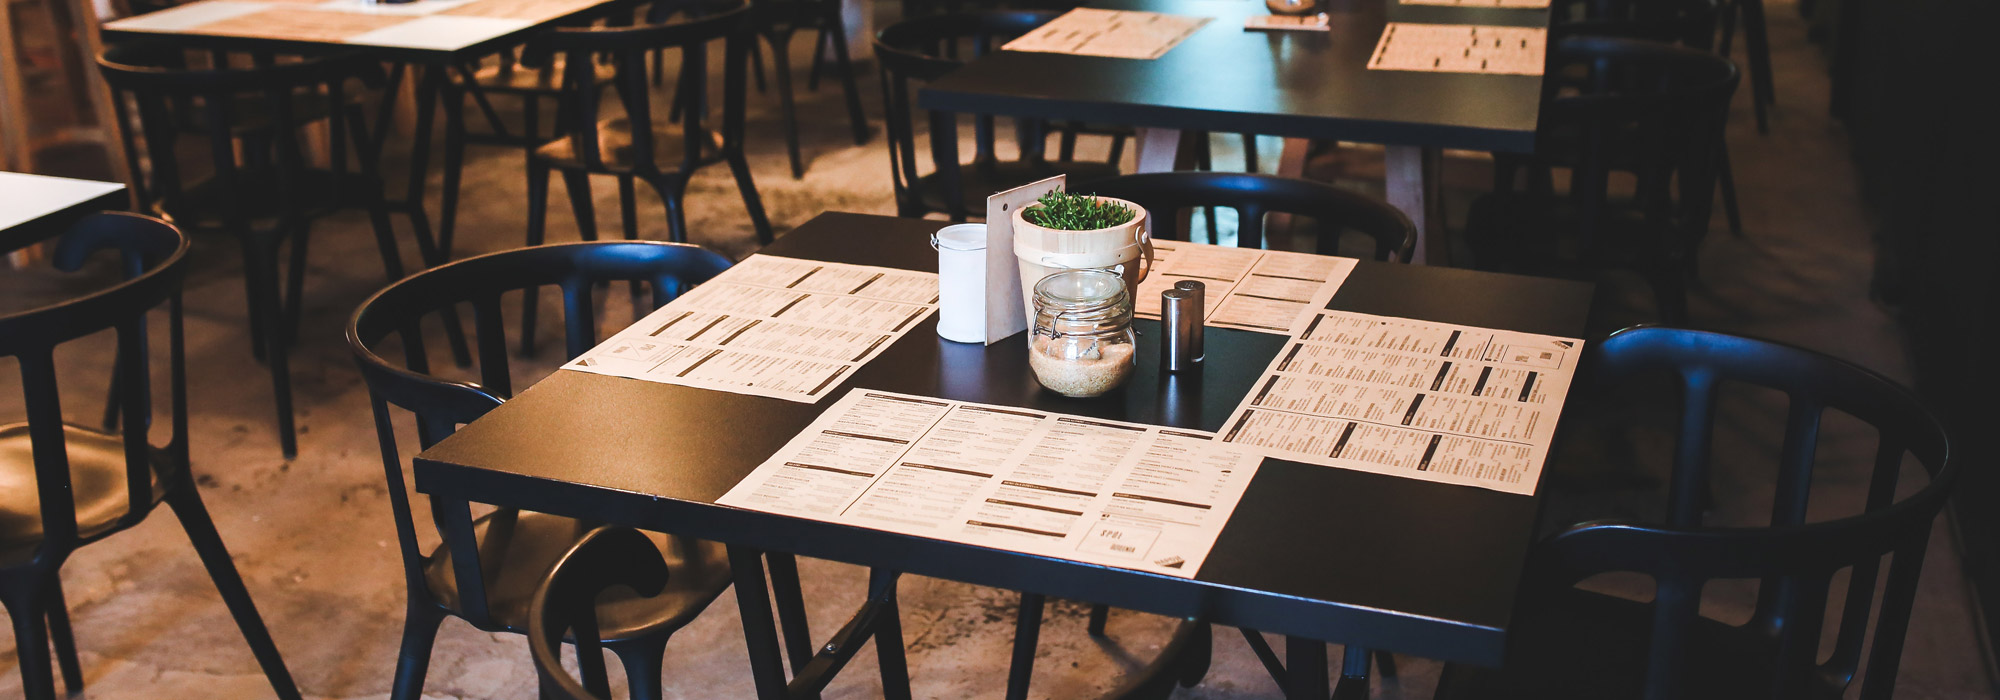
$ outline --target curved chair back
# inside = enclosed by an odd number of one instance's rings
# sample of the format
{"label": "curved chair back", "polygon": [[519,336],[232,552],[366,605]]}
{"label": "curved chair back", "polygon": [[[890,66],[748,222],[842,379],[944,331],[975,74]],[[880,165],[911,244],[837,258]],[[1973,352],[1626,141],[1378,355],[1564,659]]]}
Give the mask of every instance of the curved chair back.
{"label": "curved chair back", "polygon": [[[730,266],[723,256],[692,245],[643,241],[556,244],[503,251],[457,261],[409,276],[376,293],[359,307],[348,324],[347,341],[369,389],[406,573],[412,592],[424,591],[423,564],[389,407],[393,405],[415,414],[420,446],[426,449],[513,395],[501,302],[503,292],[550,285],[561,289],[567,357],[579,356],[597,342],[591,290],[602,281],[644,282],[651,288],[651,302],[658,307]],[[479,381],[461,381],[431,375],[420,325],[424,318],[462,304],[472,307]],[[476,625],[484,624],[485,601],[477,567],[458,566],[459,589],[466,617]],[[377,352],[394,335],[401,344],[403,359],[400,363]],[[447,535],[446,543],[454,547],[469,544]],[[434,523],[442,536],[450,531],[443,523]],[[457,561],[477,561],[476,553]]]}
{"label": "curved chair back", "polygon": [[[571,549],[558,559],[529,602],[529,643],[543,697],[558,700],[611,700],[596,617],[598,595],[610,587],[626,586],[645,598],[661,594],[669,578],[669,568],[654,543],[636,530],[604,526],[584,534]],[[574,640],[582,679],[571,676],[563,665],[560,652],[566,635]]]}
{"label": "curved chair back", "polygon": [[[1566,586],[1601,572],[1639,572],[1657,583],[1646,681],[1646,698],[1679,698],[1698,669],[1686,668],[1684,651],[1699,616],[1703,585],[1717,579],[1761,579],[1757,611],[1748,625],[1768,635],[1775,651],[1770,698],[1806,697],[1808,687],[1830,682],[1837,691],[1857,674],[1884,555],[1891,556],[1862,697],[1887,697],[1894,680],[1931,526],[1950,493],[1959,469],[1942,426],[1911,391],[1874,372],[1818,353],[1775,343],[1715,333],[1641,326],[1615,333],[1596,348],[1597,373],[1611,382],[1645,374],[1668,373],[1677,380],[1683,399],[1665,524],[1603,521],[1579,523],[1539,546],[1529,566],[1541,585]],[[1702,524],[1718,385],[1738,383],[1778,390],[1790,398],[1769,528],[1710,527]],[[1836,519],[1806,522],[1821,417],[1828,408],[1843,412],[1873,426],[1880,434],[1863,512]],[[1825,663],[1818,662],[1831,580],[1843,568],[1851,573],[1832,653]],[[1929,482],[1898,500],[1899,477],[1907,455],[1928,472]]]}
{"label": "curved chair back", "polygon": [[[252,67],[230,67],[227,53],[214,52],[208,68],[188,68],[186,53],[176,48],[146,45],[108,47],[96,61],[114,96],[115,115],[121,123],[132,124],[130,109],[137,108],[139,129],[120,129],[130,172],[153,172],[152,180],[135,183],[135,196],[142,206],[185,217],[191,212],[170,212],[184,192],[177,141],[182,132],[197,131],[209,146],[209,168],[225,193],[237,193],[256,178],[276,178],[280,212],[299,212],[308,162],[299,142],[299,126],[318,115],[300,114],[300,104],[324,95],[332,172],[347,172],[347,138],[352,135],[363,158],[372,158],[373,148],[364,123],[347,115],[347,81],[356,79],[372,87],[385,80],[380,63],[356,53],[281,63],[262,61]],[[222,210],[213,214],[235,233],[246,233],[248,224],[239,198],[224,196],[214,203]],[[269,141],[244,139],[241,159],[238,155],[236,137],[253,128]],[[141,170],[141,156],[150,160],[151,168]],[[328,199],[341,201],[336,192]]]}
{"label": "curved chair back", "polygon": [[[881,75],[892,179],[900,213],[919,216],[924,210],[916,190],[919,174],[912,83],[928,83],[1057,17],[1059,12],[995,10],[904,19],[879,31],[874,48]],[[930,159],[939,179],[952,220],[964,220],[967,212],[959,177],[957,114],[928,110]],[[975,164],[995,160],[994,119],[986,114],[975,117]]]}
{"label": "curved chair back", "polygon": [[[675,2],[668,0],[652,4],[642,25],[561,27],[537,36],[526,49],[527,60],[546,65],[548,56],[557,52],[564,56],[558,124],[563,125],[558,137],[570,139],[575,153],[591,168],[604,168],[599,145],[601,87],[598,83],[597,61],[604,60],[614,65],[613,86],[631,131],[631,165],[640,173],[660,173],[663,167],[690,170],[697,164],[719,161],[725,144],[739,146],[743,139],[746,82],[745,64],[751,45],[752,5],[742,0]],[[683,58],[676,95],[681,101],[683,150],[681,163],[655,163],[656,139],[647,70],[651,53],[678,48]],[[709,42],[719,39],[726,41],[721,143],[702,123],[706,111],[702,106],[707,90],[706,52]]]}
{"label": "curved chair back", "polygon": [[1372,238],[1374,260],[1409,262],[1417,231],[1406,214],[1380,200],[1322,183],[1253,173],[1199,172],[1170,172],[1128,175],[1072,186],[1072,190],[1125,199],[1146,208],[1153,223],[1153,238],[1185,241],[1187,233],[1178,229],[1181,209],[1216,206],[1232,208],[1238,213],[1237,246],[1249,248],[1264,248],[1264,214],[1276,212],[1310,217],[1317,233],[1316,251],[1324,255],[1338,252],[1340,235],[1350,231]]}
{"label": "curved chair back", "polygon": [[[41,546],[36,555],[64,557],[83,541],[121,530],[143,520],[154,505],[154,450],[165,460],[162,469],[186,469],[188,451],[181,292],[189,243],[177,228],[157,219],[127,213],[104,213],[82,219],[61,239],[54,257],[55,267],[70,273],[78,270],[96,253],[110,249],[118,255],[124,280],[113,286],[70,300],[0,317],[0,357],[13,357],[18,362],[42,524]],[[117,347],[113,402],[123,419],[121,441],[126,465],[127,513],[105,531],[80,535],[72,492],[70,461],[53,353],[62,343],[107,330],[115,331]],[[145,315],[163,304],[167,306],[169,355],[170,425],[169,443],[156,449],[148,439],[154,424]]]}
{"label": "curved chair back", "polygon": [[1575,76],[1573,81],[1547,81],[1540,129],[1551,142],[1574,143],[1570,195],[1587,241],[1599,234],[1609,207],[1610,175],[1614,170],[1636,173],[1638,206],[1652,221],[1668,226],[1681,240],[1667,242],[1669,251],[1685,255],[1706,231],[1718,172],[1719,143],[1740,74],[1731,61],[1702,51],[1635,39],[1579,35],[1561,40],[1551,49],[1549,73]]}

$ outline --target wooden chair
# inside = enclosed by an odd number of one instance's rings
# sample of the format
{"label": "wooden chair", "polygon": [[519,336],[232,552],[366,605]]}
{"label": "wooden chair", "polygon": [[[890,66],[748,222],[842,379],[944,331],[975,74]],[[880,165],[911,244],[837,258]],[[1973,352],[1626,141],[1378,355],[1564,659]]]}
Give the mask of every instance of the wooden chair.
{"label": "wooden chair", "polygon": [[912,84],[932,81],[1005,42],[1056,17],[1060,13],[1037,11],[983,11],[906,19],[881,30],[874,48],[883,79],[892,178],[899,216],[918,216],[937,211],[958,222],[984,212],[968,209],[967,203],[981,203],[992,193],[1062,173],[1074,181],[1101,179],[1118,174],[1117,163],[1046,159],[1037,144],[1044,142],[1044,125],[1031,119],[1018,122],[1024,151],[1018,159],[1004,160],[995,154],[994,119],[988,115],[975,115],[974,157],[970,163],[960,163],[957,114],[928,110],[931,173],[919,174]]}
{"label": "wooden chair", "polygon": [[[659,12],[648,17],[657,22],[633,26],[561,28],[541,35],[531,42],[526,51],[560,61],[564,67],[561,123],[567,132],[531,152],[528,166],[529,246],[543,243],[550,169],[561,171],[585,241],[597,238],[588,183],[590,174],[612,174],[619,182],[624,237],[637,238],[635,181],[644,180],[665,200],[670,240],[683,243],[687,238],[684,203],[688,179],[703,166],[728,163],[760,242],[769,243],[773,236],[743,151],[745,83],[744,59],[749,49],[751,9],[747,2],[686,4],[687,19],[671,22]],[[699,56],[711,41],[721,39],[727,43],[721,128],[715,130],[702,123],[705,110],[685,104],[678,128],[653,120],[646,70],[648,52],[678,49],[686,57]],[[600,117],[597,57],[606,56],[615,69],[614,87],[623,115]],[[684,103],[698,101],[706,92],[707,70],[682,70],[677,93]]]}
{"label": "wooden chair", "polygon": [[[757,32],[771,49],[790,166],[794,178],[802,178],[805,171],[802,157],[789,54],[792,37],[800,30],[810,29],[817,32],[813,62],[807,88],[816,90],[823,67],[823,58],[830,44],[841,83],[854,143],[861,146],[867,142],[869,131],[855,79],[839,0],[766,0],[758,3]],[[758,90],[764,90],[760,68]]]}
{"label": "wooden chair", "polygon": [[[1494,192],[1474,202],[1466,235],[1482,268],[1550,275],[1582,275],[1603,267],[1624,267],[1638,270],[1653,286],[1662,318],[1671,324],[1687,318],[1685,285],[1709,223],[1717,174],[1716,146],[1739,75],[1733,63],[1712,54],[1654,42],[1614,37],[1574,36],[1551,44],[1549,75],[1569,75],[1570,80],[1548,80],[1535,156],[1496,155]],[[1630,197],[1620,197],[1612,188],[1613,172],[1635,174],[1636,185]],[[1555,192],[1553,170],[1570,172],[1568,191]]]}
{"label": "wooden chair", "polygon": [[[122,129],[134,173],[142,150],[152,163],[151,178],[134,184],[134,196],[141,206],[183,226],[220,228],[241,245],[253,356],[268,364],[273,386],[280,443],[286,458],[297,455],[288,354],[296,339],[312,220],[341,208],[356,207],[367,210],[388,279],[399,279],[404,273],[385,204],[378,164],[358,105],[347,100],[349,82],[377,83],[381,69],[372,59],[352,54],[281,63],[262,61],[251,67],[230,67],[219,53],[210,68],[188,68],[182,51],[134,45],[109,48],[97,61],[116,96],[120,123],[130,123],[127,104],[136,106],[144,146],[134,143],[136,133]],[[180,166],[182,137],[199,136],[206,146],[208,179],[184,183]],[[302,126],[325,119],[330,169],[309,167],[300,135]],[[428,260],[435,244],[420,231],[417,242]],[[350,173],[347,157],[350,136],[360,167]],[[288,243],[290,252],[281,281],[279,254]]]}
{"label": "wooden chair", "polygon": [[[84,684],[59,579],[60,566],[78,549],[138,525],[162,502],[172,508],[278,696],[291,700],[301,697],[202,501],[190,461],[181,289],[187,268],[188,241],[171,224],[132,214],[99,214],[79,222],[60,242],[53,260],[60,270],[75,272],[99,251],[115,252],[125,279],[112,287],[62,303],[0,317],[0,355],[17,361],[28,422],[0,427],[0,482],[34,486],[0,490],[0,596],[13,622],[24,695],[33,700],[57,698],[48,652],[53,640],[67,693],[81,696]],[[116,408],[125,428],[117,434],[64,423],[54,353],[64,342],[109,330],[117,340]],[[169,415],[155,422],[146,316],[164,305],[167,323]]]}
{"label": "wooden chair", "polygon": [[[1682,405],[1663,522],[1593,521],[1574,525],[1543,542],[1530,556],[1504,668],[1497,670],[1447,665],[1436,695],[1442,700],[1515,697],[1674,700],[1680,698],[1839,698],[1862,670],[1861,698],[1888,698],[1892,693],[1931,528],[1960,472],[1942,425],[1912,392],[1877,373],[1812,351],[1765,341],[1699,331],[1643,326],[1615,333],[1595,348],[1595,377],[1618,386],[1638,377],[1667,375],[1681,390]],[[1718,388],[1733,383],[1784,392],[1788,405],[1769,527],[1726,527],[1704,523]],[[1871,425],[1879,435],[1861,510],[1829,519],[1817,512],[1807,521],[1822,417],[1832,409]],[[1705,585],[1722,580],[1758,580],[1756,610],[1747,623],[1731,624],[1701,614]],[[1657,591],[1650,602],[1582,590],[1574,584],[1605,572],[1633,572],[1651,579]],[[1920,486],[1899,488],[1907,458],[1919,464],[1930,481]],[[1846,587],[1837,618],[1827,616],[1832,581],[1844,571]],[[1838,632],[1822,663],[1822,632],[1830,625]]]}
{"label": "wooden chair", "polygon": [[[390,409],[391,405],[415,414],[419,444],[427,448],[514,394],[498,297],[504,292],[535,286],[558,286],[564,294],[567,357],[581,354],[596,342],[591,293],[598,282],[624,281],[647,284],[655,307],[729,267],[727,258],[695,246],[648,242],[562,244],[498,252],[449,263],[392,284],[362,304],[347,328],[348,343],[369,387],[410,599],[392,697],[412,700],[421,694],[435,632],[446,616],[456,616],[482,630],[527,633],[531,600],[552,566],[593,529],[588,525],[568,518],[503,509],[474,520],[466,503],[431,502],[432,519],[444,544],[426,556],[421,550]],[[600,642],[621,656],[635,697],[657,699],[666,638],[689,622],[729,585],[729,566],[721,545],[684,538],[666,539],[676,576],[668,590],[651,597],[619,596],[600,605]],[[456,381],[431,374],[420,323],[457,304],[473,308],[478,381]],[[405,361],[396,363],[376,351],[399,342]]]}
{"label": "wooden chair", "polygon": [[1193,208],[1226,207],[1238,213],[1237,247],[1265,248],[1264,216],[1271,212],[1310,218],[1319,254],[1338,254],[1341,234],[1352,231],[1372,240],[1372,256],[1379,261],[1409,262],[1416,235],[1414,224],[1399,210],[1379,200],[1323,183],[1261,174],[1202,172],[1171,172],[1128,175],[1073,185],[1070,190],[1126,199],[1147,209],[1153,222],[1152,237],[1165,240],[1186,240],[1186,232],[1179,230],[1180,210]]}

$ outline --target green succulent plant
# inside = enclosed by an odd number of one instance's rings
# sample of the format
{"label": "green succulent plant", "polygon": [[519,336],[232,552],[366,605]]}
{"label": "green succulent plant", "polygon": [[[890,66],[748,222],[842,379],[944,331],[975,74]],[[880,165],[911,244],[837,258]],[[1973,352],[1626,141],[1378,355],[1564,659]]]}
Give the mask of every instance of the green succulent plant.
{"label": "green succulent plant", "polygon": [[1023,212],[1023,218],[1030,223],[1050,229],[1069,231],[1087,231],[1101,229],[1128,223],[1136,217],[1136,211],[1117,201],[1100,200],[1090,195],[1073,194],[1058,190],[1044,194],[1030,207]]}

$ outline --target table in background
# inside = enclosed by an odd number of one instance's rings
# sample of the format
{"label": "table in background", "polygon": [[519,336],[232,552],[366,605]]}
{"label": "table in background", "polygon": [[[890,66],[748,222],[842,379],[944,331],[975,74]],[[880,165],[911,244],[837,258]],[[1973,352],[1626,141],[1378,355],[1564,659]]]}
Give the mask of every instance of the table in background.
{"label": "table in background", "polygon": [[125,185],[116,183],[7,172],[0,172],[0,255],[61,235],[81,216],[100,211],[125,209],[128,204]]}
{"label": "table in background", "polygon": [[[361,52],[396,64],[378,114],[372,149],[382,147],[394,94],[406,66],[417,66],[417,112],[406,199],[393,207],[409,215],[421,238],[430,238],[429,218],[423,211],[434,110],[441,101],[444,108],[445,162],[434,258],[423,261],[430,267],[450,258],[465,143],[464,90],[473,80],[468,64],[523,42],[535,31],[565,21],[585,18],[632,6],[638,0],[424,0],[398,5],[371,5],[362,0],[331,0],[309,3],[280,0],[203,0],[169,9],[106,23],[101,32],[106,41],[143,41],[185,48],[270,54],[321,54],[346,51]],[[467,85],[455,85],[451,72],[458,71]],[[488,114],[496,129],[504,129],[496,114]]]}
{"label": "table in background", "polygon": [[[1157,322],[1139,320],[1138,368],[1125,387],[1099,399],[1067,399],[1040,387],[1029,370],[1021,335],[984,347],[941,340],[932,316],[816,405],[560,370],[415,458],[415,485],[447,509],[479,502],[704,538],[758,551],[770,550],[1288,634],[1295,696],[1326,700],[1326,640],[1447,660],[1499,665],[1518,580],[1534,530],[1537,497],[1266,459],[1195,579],[1182,579],[714,505],[716,500],[802,430],[846,390],[858,387],[1144,423],[1217,430],[1287,340],[1282,336],[1216,328],[1208,330],[1204,371],[1175,375],[1159,371]],[[1573,337],[1582,333],[1591,288],[1583,283],[1363,261],[1336,294],[1329,308]],[[769,254],[935,272],[928,236],[945,222],[830,213],[808,222],[766,249]],[[746,626],[772,635],[770,601],[738,595]],[[776,659],[752,653],[763,698],[784,685]],[[760,591],[763,572],[737,569],[739,581],[755,575]]]}
{"label": "table in background", "polygon": [[1246,31],[1245,18],[1269,12],[1255,0],[1096,0],[1090,7],[1212,17],[1211,21],[1158,59],[1144,60],[997,50],[921,89],[918,102],[925,109],[1058,120],[1077,120],[1144,127],[1138,171],[1170,170],[1180,130],[1251,133],[1286,137],[1386,144],[1387,198],[1419,226],[1416,262],[1444,263],[1448,258],[1438,189],[1442,149],[1532,152],[1542,85],[1541,76],[1371,70],[1366,66],[1387,22],[1443,23],[1546,27],[1548,11],[1401,4],[1395,0],[1328,0],[1329,32]]}

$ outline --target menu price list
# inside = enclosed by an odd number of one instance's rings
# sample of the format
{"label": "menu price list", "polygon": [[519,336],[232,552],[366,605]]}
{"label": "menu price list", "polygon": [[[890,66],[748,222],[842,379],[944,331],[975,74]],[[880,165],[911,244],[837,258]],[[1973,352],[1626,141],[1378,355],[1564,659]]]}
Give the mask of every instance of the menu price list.
{"label": "menu price list", "polygon": [[1222,443],[1208,433],[856,388],[718,501],[721,505],[1187,578],[1195,576],[1259,465],[1260,456]]}
{"label": "menu price list", "polygon": [[838,264],[756,254],[650,314],[566,365],[563,369],[811,403],[828,396],[839,383],[936,310],[938,290],[936,274],[867,266]]}
{"label": "menu price list", "polygon": [[1355,259],[1311,254],[1230,247],[1171,241],[1154,241],[1154,269],[1137,287],[1134,302],[1136,316],[1158,318],[1160,314],[1160,293],[1185,280],[1203,283],[1206,325],[1277,334],[1288,335],[1307,313],[1325,306],[1358,263]]}
{"label": "menu price list", "polygon": [[1320,311],[1294,336],[1225,424],[1223,439],[1283,459],[1532,495],[1583,346],[1582,340],[1336,311]]}

